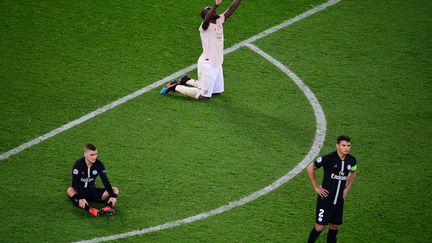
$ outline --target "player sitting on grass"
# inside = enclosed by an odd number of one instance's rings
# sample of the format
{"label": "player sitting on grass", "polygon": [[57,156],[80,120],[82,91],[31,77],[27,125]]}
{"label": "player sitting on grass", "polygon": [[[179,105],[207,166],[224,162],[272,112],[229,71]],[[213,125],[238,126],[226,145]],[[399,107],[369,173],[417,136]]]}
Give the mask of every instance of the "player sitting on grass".
{"label": "player sitting on grass", "polygon": [[[97,159],[97,148],[92,144],[86,144],[84,148],[84,157],[76,161],[72,170],[72,187],[69,187],[66,192],[68,196],[75,205],[87,211],[94,216],[98,216],[101,212],[106,214],[109,216],[113,215],[115,211],[112,207],[116,204],[119,191],[117,187],[112,187],[107,177],[105,168],[102,162]],[[88,201],[102,203],[107,203],[101,210],[89,206]],[[95,188],[95,182],[96,178],[99,174],[105,188]]]}
{"label": "player sitting on grass", "polygon": [[198,80],[193,80],[187,76],[183,76],[180,81],[175,80],[163,87],[160,93],[165,94],[176,91],[184,95],[201,100],[207,100],[213,95],[222,93],[224,89],[223,71],[222,69],[224,45],[223,24],[230,17],[240,4],[241,0],[234,0],[226,11],[223,14],[219,15],[215,11],[223,0],[215,0],[215,3],[213,7],[206,7],[201,12],[201,16],[203,21],[199,29],[203,51],[198,61]]}

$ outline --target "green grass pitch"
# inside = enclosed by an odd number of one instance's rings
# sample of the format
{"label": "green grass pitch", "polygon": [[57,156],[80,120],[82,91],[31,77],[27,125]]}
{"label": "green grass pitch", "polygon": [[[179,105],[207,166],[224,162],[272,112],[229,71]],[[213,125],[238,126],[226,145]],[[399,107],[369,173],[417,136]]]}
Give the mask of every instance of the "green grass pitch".
{"label": "green grass pitch", "polygon": [[[309,151],[315,132],[315,117],[306,97],[285,74],[248,48],[244,47],[225,56],[224,68],[226,92],[208,102],[199,102],[177,95],[161,96],[156,88],[118,107],[0,162],[0,242],[68,242],[112,235],[153,226],[195,215],[221,206],[265,187],[291,170]],[[257,46],[290,68],[310,87],[323,107],[327,121],[326,142],[320,153],[332,152],[337,135],[346,133],[353,139],[352,152],[359,160],[359,174],[345,204],[344,223],[338,237],[340,242],[431,242],[432,197],[428,190],[432,177],[429,154],[432,147],[432,2],[427,0],[411,1],[342,0],[342,2],[255,42]],[[184,0],[174,1],[4,1],[0,2],[0,154],[169,75],[196,62],[201,50],[198,31],[200,8],[213,2]],[[118,241],[146,242],[305,242],[314,220],[315,194],[306,173],[300,173],[291,181],[274,191],[248,204],[198,222],[139,236]],[[81,156],[83,143],[97,144],[100,159],[105,163],[112,184],[121,189],[116,216],[94,218],[73,206],[64,194],[71,181],[70,172],[73,162]],[[229,47],[325,2],[321,0],[286,1],[276,0],[244,0],[238,10],[225,25],[225,46]],[[220,8],[225,9],[231,1],[225,0]],[[326,242],[324,233],[317,242]],[[189,76],[197,77],[194,70]]]}

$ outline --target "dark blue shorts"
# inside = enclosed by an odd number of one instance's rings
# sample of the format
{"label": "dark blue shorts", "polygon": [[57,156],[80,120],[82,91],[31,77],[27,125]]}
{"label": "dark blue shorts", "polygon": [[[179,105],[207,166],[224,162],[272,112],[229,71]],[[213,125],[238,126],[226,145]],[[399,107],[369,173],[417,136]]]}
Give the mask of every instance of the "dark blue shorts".
{"label": "dark blue shorts", "polygon": [[88,188],[84,189],[84,198],[88,201],[101,203],[105,201],[102,201],[102,196],[105,191],[105,189],[99,188]]}
{"label": "dark blue shorts", "polygon": [[316,209],[316,218],[315,222],[318,224],[325,225],[330,224],[341,225],[343,222],[343,210],[344,200],[341,198],[338,199],[336,204],[334,204],[334,199],[328,198],[323,199],[318,196],[317,200]]}

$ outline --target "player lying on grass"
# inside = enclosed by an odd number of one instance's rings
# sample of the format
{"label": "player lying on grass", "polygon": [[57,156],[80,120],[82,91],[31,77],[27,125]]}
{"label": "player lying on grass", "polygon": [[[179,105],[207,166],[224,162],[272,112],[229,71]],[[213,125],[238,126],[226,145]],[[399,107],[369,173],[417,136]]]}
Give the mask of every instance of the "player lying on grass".
{"label": "player lying on grass", "polygon": [[[92,144],[86,144],[84,148],[84,156],[75,162],[72,171],[72,187],[69,187],[66,192],[68,196],[75,205],[87,211],[95,217],[99,215],[99,213],[104,213],[110,216],[116,212],[113,207],[116,203],[119,192],[118,188],[112,187],[107,177],[105,168],[102,162],[97,159],[97,148]],[[90,206],[88,202],[106,203],[106,205],[99,210]],[[95,188],[95,180],[99,174],[105,188]]]}
{"label": "player lying on grass", "polygon": [[201,16],[203,21],[199,29],[203,51],[198,60],[198,80],[194,80],[185,75],[179,81],[175,80],[163,87],[160,93],[165,94],[176,91],[186,96],[201,100],[207,100],[213,95],[222,93],[224,90],[224,83],[222,66],[223,60],[224,43],[223,24],[234,12],[240,4],[241,0],[234,0],[226,11],[219,16],[216,11],[222,0],[216,0],[214,6],[204,8],[201,12]]}

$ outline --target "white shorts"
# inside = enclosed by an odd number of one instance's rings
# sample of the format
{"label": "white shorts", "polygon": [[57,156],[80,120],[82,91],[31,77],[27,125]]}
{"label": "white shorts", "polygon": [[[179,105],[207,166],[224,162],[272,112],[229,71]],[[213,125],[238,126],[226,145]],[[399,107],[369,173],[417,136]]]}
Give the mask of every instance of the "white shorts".
{"label": "white shorts", "polygon": [[222,65],[214,66],[210,64],[202,63],[198,63],[198,69],[197,67],[198,75],[198,88],[200,91],[200,95],[206,97],[211,97],[215,93],[222,93],[224,90],[224,85],[223,72]]}

